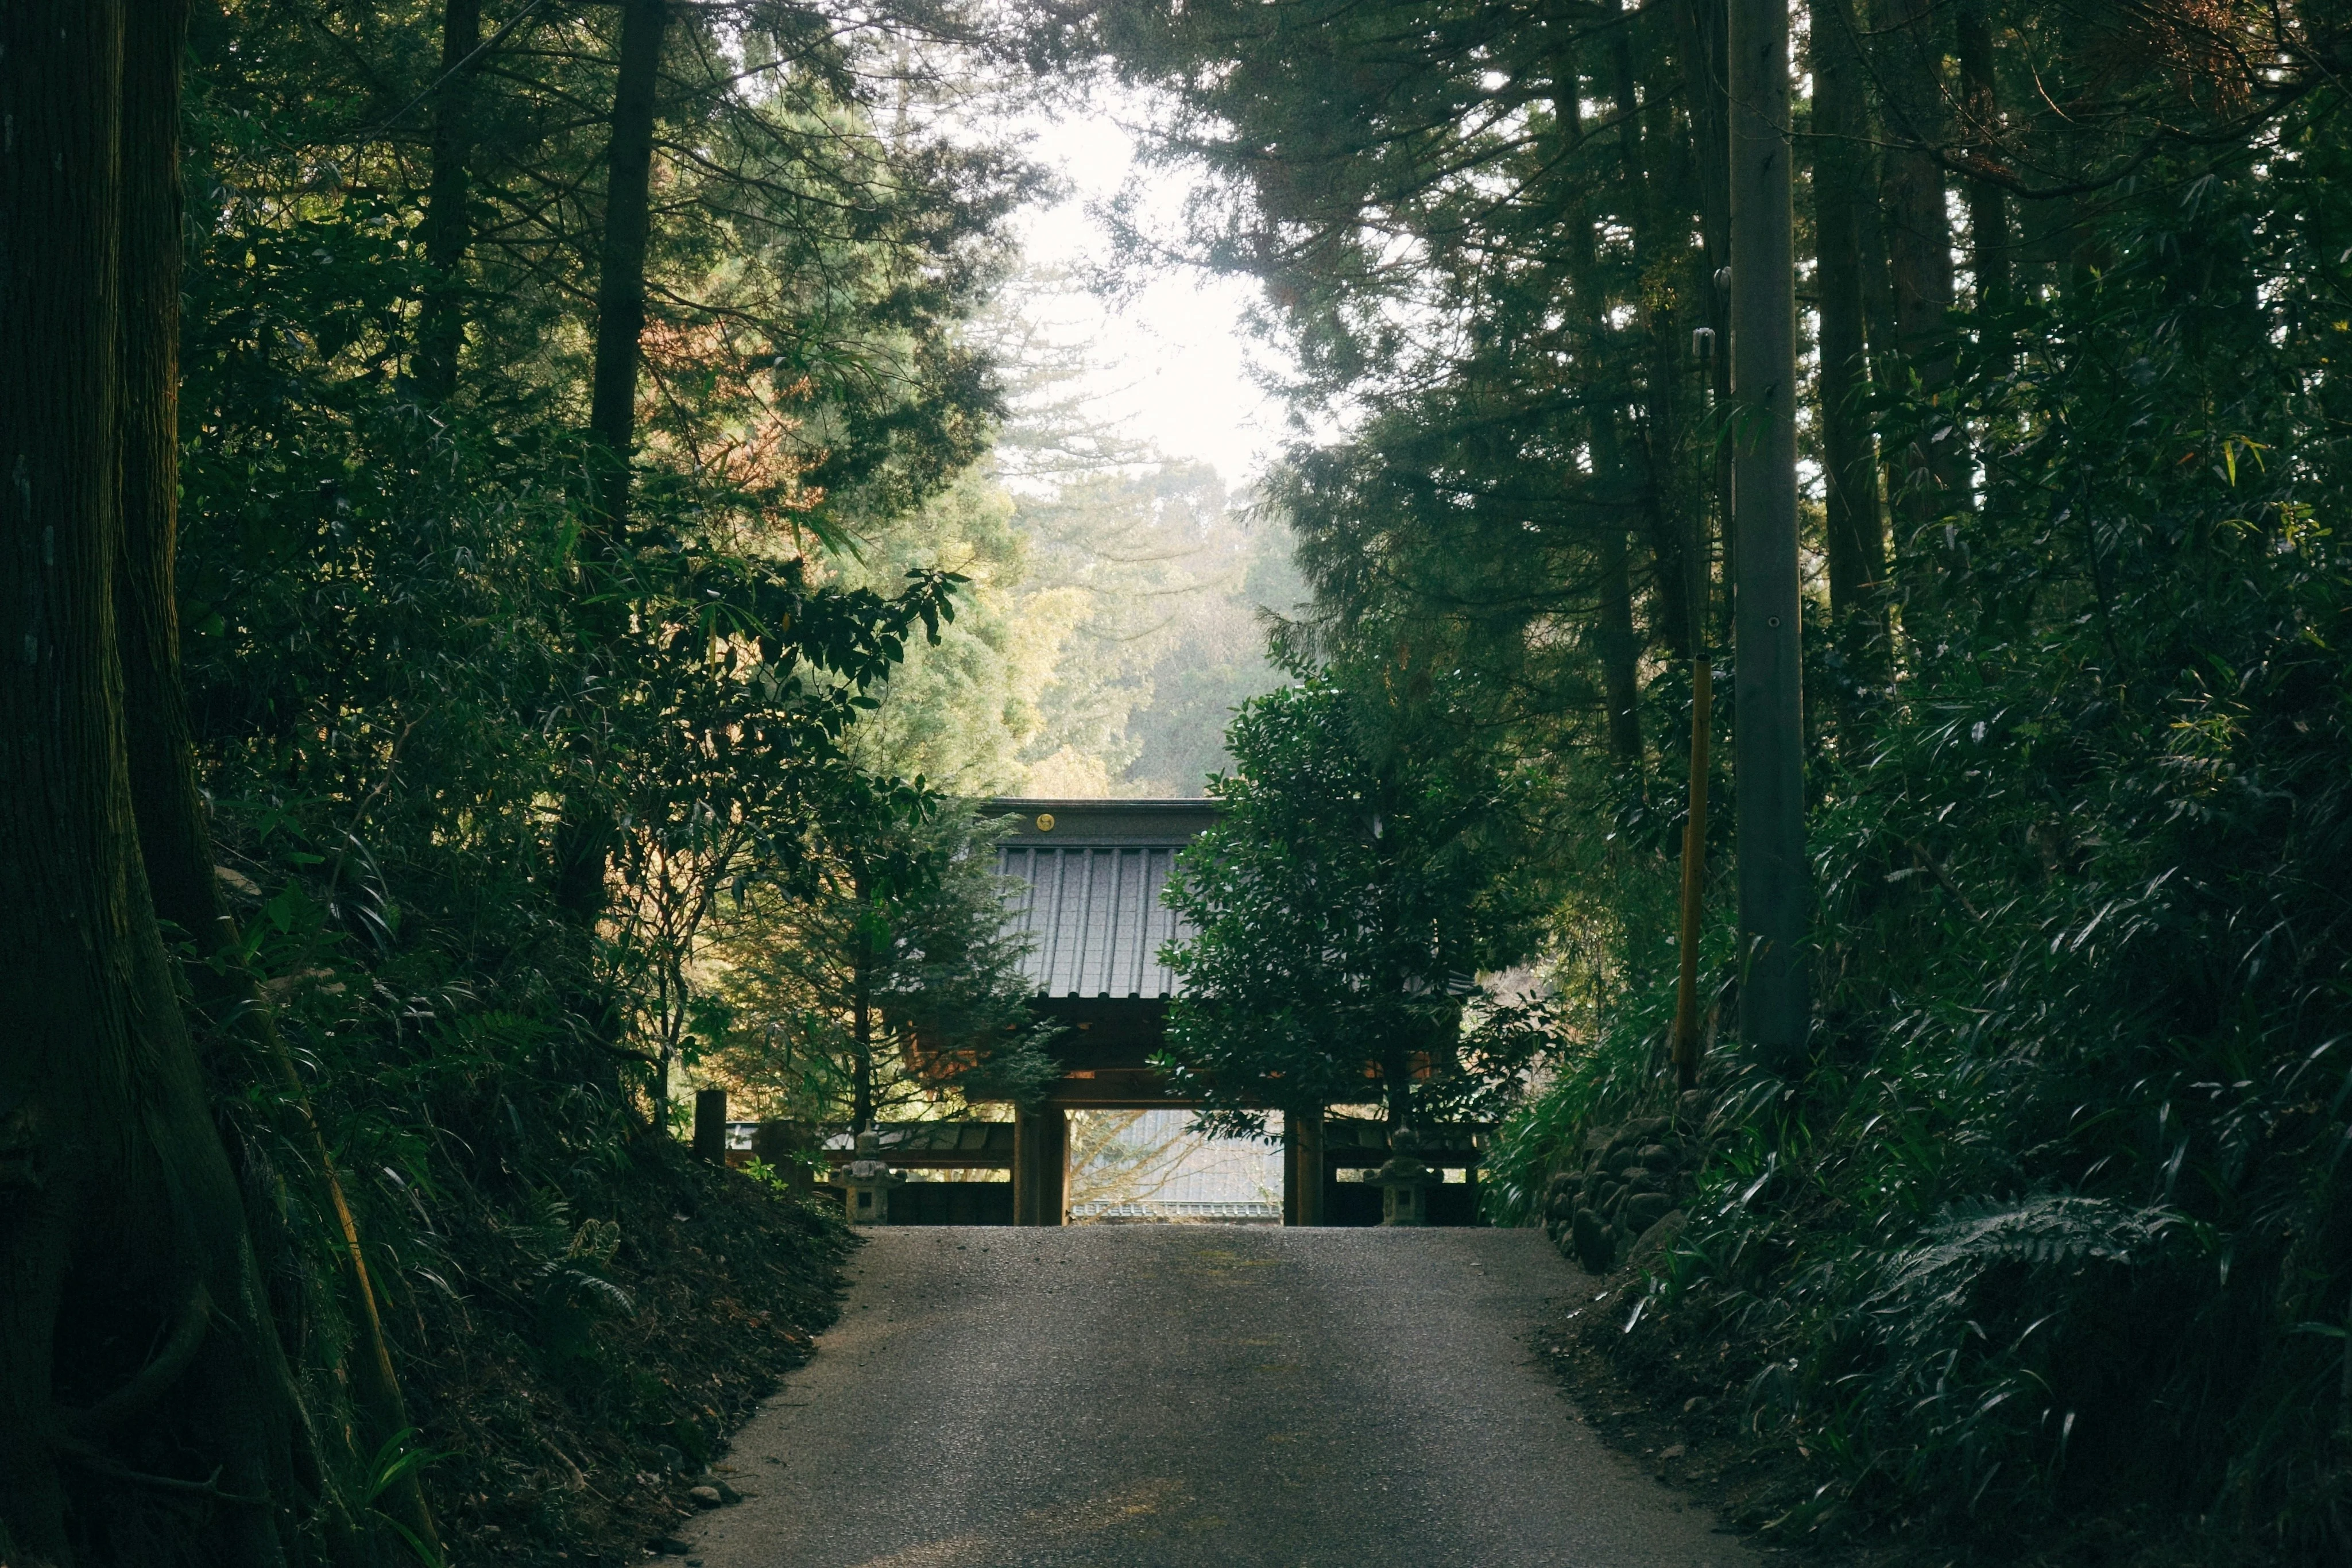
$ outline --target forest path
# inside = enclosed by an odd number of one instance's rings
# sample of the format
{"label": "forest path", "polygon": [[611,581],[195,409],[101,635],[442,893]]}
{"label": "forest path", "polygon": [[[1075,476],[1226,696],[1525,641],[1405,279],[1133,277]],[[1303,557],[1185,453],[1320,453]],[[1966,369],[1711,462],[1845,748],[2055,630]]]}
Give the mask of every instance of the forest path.
{"label": "forest path", "polygon": [[1755,1558],[1598,1441],[1528,1348],[1532,1333],[1580,1281],[1534,1231],[1319,1229],[1201,1226],[1092,1226],[1064,1228],[882,1228],[853,1261],[854,1284],[840,1322],[738,1437],[727,1464],[746,1501],[703,1517],[689,1536],[707,1568],[1738,1568]]}

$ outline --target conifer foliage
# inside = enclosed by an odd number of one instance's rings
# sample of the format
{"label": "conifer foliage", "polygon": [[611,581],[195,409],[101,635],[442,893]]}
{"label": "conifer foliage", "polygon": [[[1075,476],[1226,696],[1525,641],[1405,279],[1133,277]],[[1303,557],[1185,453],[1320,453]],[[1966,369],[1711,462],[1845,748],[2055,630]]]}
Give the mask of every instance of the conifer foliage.
{"label": "conifer foliage", "polygon": [[1802,81],[1793,123],[1804,387],[1807,798],[1815,885],[1812,1038],[1802,1062],[1748,1063],[1735,1052],[1741,966],[1726,910],[1737,786],[1716,735],[1702,1017],[1715,1051],[1698,1099],[1675,1103],[1662,1069],[1676,970],[1675,896],[1696,652],[1735,668],[1725,497],[1744,414],[1727,385],[1725,9],[1718,0],[1531,5],[1472,0],[1116,0],[1080,15],[1040,6],[1034,37],[1152,97],[1159,155],[1201,180],[1194,201],[1136,246],[1257,279],[1267,337],[1292,355],[1299,435],[1275,475],[1316,601],[1278,635],[1405,745],[1538,765],[1565,1066],[1520,1114],[1493,1169],[1498,1216],[1569,1228],[1586,1131],[1680,1114],[1712,1150],[1647,1306],[1595,1333],[1675,1402],[1709,1402],[1809,1479],[1756,1519],[1792,1535],[1939,1519],[2013,1561],[2102,1506],[2199,1517],[2217,1547],[2330,1562],[2352,1549],[2344,1437],[2352,1197],[2342,1152],[2352,1085],[2347,805],[2344,337],[2352,292],[2341,6],[2024,0],[1811,0],[1795,19]]}

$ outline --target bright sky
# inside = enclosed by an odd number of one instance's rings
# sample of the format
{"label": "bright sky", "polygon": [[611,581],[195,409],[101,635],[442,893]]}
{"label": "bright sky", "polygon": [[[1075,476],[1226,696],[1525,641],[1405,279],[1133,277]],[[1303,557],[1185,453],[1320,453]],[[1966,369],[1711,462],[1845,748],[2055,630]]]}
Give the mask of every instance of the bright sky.
{"label": "bright sky", "polygon": [[[1253,349],[1241,325],[1253,287],[1243,280],[1171,272],[1114,306],[1074,283],[1066,292],[1021,303],[1025,314],[1051,326],[1058,341],[1088,344],[1096,370],[1089,387],[1097,409],[1170,456],[1204,459],[1235,487],[1255,477],[1280,435],[1281,408],[1252,381],[1246,370]],[[1033,156],[1061,172],[1072,189],[1066,201],[1024,213],[1018,225],[1030,260],[1041,267],[1066,269],[1074,277],[1111,260],[1111,235],[1088,211],[1089,204],[1109,201],[1134,172],[1135,139],[1110,109],[1098,106],[1031,122]],[[1181,196],[1171,190],[1169,212]]]}

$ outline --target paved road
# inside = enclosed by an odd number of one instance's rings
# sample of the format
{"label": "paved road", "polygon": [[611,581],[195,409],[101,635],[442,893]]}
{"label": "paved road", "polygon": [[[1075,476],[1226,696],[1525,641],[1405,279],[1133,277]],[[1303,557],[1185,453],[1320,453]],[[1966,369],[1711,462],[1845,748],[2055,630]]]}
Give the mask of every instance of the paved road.
{"label": "paved road", "polygon": [[703,1517],[691,1539],[707,1568],[1747,1568],[1755,1559],[1598,1442],[1535,1362],[1526,1342],[1549,1303],[1580,1281],[1532,1231],[1298,1229],[1235,1226],[1091,1226],[1059,1229],[884,1228],[860,1254],[843,1319],[738,1439],[728,1463],[748,1500]]}

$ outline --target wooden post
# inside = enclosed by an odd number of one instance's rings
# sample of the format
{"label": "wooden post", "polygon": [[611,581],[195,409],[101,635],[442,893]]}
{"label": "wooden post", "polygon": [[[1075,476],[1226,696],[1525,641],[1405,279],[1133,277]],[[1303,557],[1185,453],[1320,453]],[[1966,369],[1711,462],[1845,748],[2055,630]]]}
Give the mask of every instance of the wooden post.
{"label": "wooden post", "polygon": [[1729,10],[1732,445],[1735,455],[1733,514],[1738,894],[1742,968],[1739,1009],[1741,1035],[1760,1062],[1787,1078],[1803,1069],[1810,1022],[1807,964],[1810,882],[1805,846],[1797,486],[1795,312],[1788,0],[1732,0]]}
{"label": "wooden post", "polygon": [[1693,698],[1694,709],[1688,793],[1688,811],[1683,847],[1679,977],[1672,1053],[1679,1087],[1686,1091],[1696,1086],[1698,1071],[1697,1012],[1697,973],[1705,870],[1712,677],[1710,658],[1703,653],[1695,661]]}
{"label": "wooden post", "polygon": [[1283,1224],[1287,1227],[1312,1227],[1325,1224],[1325,1197],[1326,1166],[1323,1117],[1320,1111],[1286,1114],[1284,1134]]}
{"label": "wooden post", "polygon": [[1049,1107],[1034,1111],[1015,1110],[1013,1177],[1015,1226],[1059,1226],[1065,1223],[1066,1204],[1067,1113]]}
{"label": "wooden post", "polygon": [[1303,1186],[1300,1168],[1299,1118],[1296,1113],[1286,1113],[1282,1138],[1283,1158],[1283,1183],[1280,1222],[1286,1228],[1299,1226]]}
{"label": "wooden post", "polygon": [[726,1161],[728,1135],[727,1124],[727,1092],[723,1089],[704,1089],[696,1092],[692,1147],[697,1157],[723,1166]]}
{"label": "wooden post", "polygon": [[751,1155],[782,1174],[793,1194],[813,1197],[815,1188],[815,1175],[803,1155],[805,1151],[822,1143],[817,1130],[805,1124],[789,1121],[763,1121],[756,1124],[751,1140]]}

